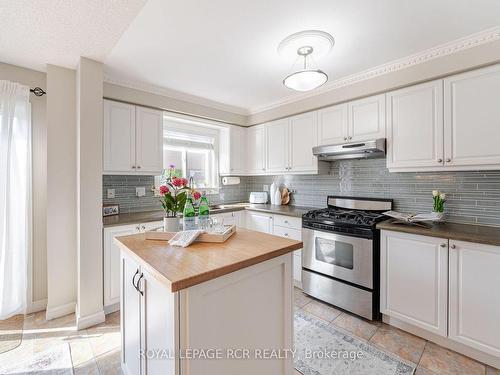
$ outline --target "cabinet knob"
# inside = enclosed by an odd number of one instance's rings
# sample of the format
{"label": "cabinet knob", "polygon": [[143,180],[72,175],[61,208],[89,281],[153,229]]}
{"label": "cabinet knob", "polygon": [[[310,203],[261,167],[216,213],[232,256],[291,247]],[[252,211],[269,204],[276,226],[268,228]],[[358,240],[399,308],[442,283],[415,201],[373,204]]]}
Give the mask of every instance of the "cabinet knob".
{"label": "cabinet knob", "polygon": [[450,163],[451,161],[450,157],[449,159],[448,157],[446,160],[447,163]]}
{"label": "cabinet knob", "polygon": [[284,233],[284,236],[288,237],[289,236],[288,233]]}
{"label": "cabinet knob", "polygon": [[440,244],[440,247],[444,248],[445,246],[446,248],[446,244],[444,243]]}
{"label": "cabinet knob", "polygon": [[455,249],[456,247],[457,246],[453,244],[451,245],[450,246],[451,249]]}
{"label": "cabinet knob", "polygon": [[265,168],[262,168],[263,171],[265,171]]}
{"label": "cabinet knob", "polygon": [[131,168],[134,169],[137,167],[133,165]]}
{"label": "cabinet knob", "polygon": [[438,163],[442,163],[443,161],[444,160],[440,158],[438,159],[437,160]]}

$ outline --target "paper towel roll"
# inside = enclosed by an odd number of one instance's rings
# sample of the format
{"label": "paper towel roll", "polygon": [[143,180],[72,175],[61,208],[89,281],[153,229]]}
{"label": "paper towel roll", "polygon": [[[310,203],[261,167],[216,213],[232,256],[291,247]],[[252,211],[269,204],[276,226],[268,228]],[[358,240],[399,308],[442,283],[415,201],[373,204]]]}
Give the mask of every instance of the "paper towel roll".
{"label": "paper towel roll", "polygon": [[223,177],[222,180],[222,184],[225,185],[235,185],[240,184],[240,178],[238,177]]}

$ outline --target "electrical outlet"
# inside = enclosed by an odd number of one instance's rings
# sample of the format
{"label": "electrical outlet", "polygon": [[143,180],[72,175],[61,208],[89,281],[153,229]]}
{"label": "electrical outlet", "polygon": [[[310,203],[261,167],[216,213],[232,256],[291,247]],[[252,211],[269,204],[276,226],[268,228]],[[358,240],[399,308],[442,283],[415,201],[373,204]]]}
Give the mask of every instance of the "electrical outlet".
{"label": "electrical outlet", "polygon": [[107,198],[110,199],[114,199],[115,197],[115,189],[107,189]]}
{"label": "electrical outlet", "polygon": [[264,192],[268,192],[269,190],[269,185],[263,185],[263,190]]}
{"label": "electrical outlet", "polygon": [[146,190],[145,187],[136,187],[136,195],[137,197],[141,197],[145,196],[146,192],[144,191]]}

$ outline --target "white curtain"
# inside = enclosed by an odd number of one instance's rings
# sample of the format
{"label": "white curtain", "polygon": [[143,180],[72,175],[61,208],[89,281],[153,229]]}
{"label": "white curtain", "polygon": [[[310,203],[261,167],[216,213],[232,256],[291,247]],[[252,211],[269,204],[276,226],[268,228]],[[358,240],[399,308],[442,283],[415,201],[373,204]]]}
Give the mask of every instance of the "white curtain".
{"label": "white curtain", "polygon": [[28,284],[28,256],[31,243],[31,123],[30,119],[31,111],[29,100],[29,87],[0,79],[0,319],[5,319],[16,314],[23,313],[27,306]]}

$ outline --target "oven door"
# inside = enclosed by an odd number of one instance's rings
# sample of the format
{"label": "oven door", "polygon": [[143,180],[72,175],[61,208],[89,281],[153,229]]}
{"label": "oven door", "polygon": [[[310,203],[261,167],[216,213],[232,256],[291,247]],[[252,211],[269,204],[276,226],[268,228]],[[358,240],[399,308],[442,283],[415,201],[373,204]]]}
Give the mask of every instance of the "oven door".
{"label": "oven door", "polygon": [[303,251],[303,267],[310,270],[345,281],[371,289],[373,289],[373,240],[361,238],[302,228],[302,238],[304,246]]}

